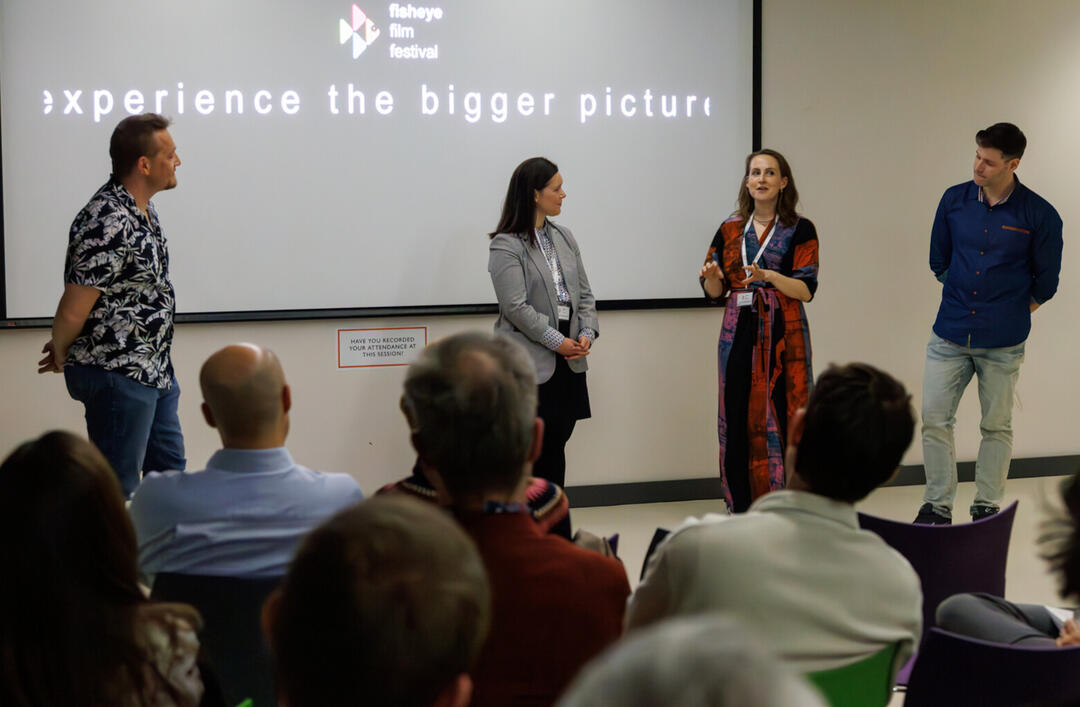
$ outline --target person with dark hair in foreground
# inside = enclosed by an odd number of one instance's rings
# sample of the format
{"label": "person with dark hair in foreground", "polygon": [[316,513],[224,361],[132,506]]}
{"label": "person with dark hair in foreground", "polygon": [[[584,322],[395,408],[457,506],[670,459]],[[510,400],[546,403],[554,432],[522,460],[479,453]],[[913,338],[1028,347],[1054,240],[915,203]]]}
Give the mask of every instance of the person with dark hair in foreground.
{"label": "person with dark hair in foreground", "polygon": [[587,357],[599,332],[595,303],[577,242],[569,229],[549,220],[560,214],[564,197],[563,178],[554,162],[542,157],[531,158],[518,165],[510,179],[499,223],[491,235],[488,268],[500,308],[494,331],[508,335],[525,348],[534,364],[539,390],[539,417],[545,422],[541,455],[533,465],[533,474],[564,488],[566,468],[564,448],[578,420],[592,416],[586,383]]}
{"label": "person with dark hair in foreground", "polygon": [[0,703],[6,707],[82,705],[90,707],[195,707],[204,696],[204,684],[196,662],[201,618],[190,605],[149,603],[138,586],[135,536],[120,487],[106,459],[90,442],[65,432],[53,432],[19,446],[0,466],[0,564],[5,570],[0,591]]}
{"label": "person with dark hair in foreground", "polygon": [[915,422],[909,395],[900,382],[868,364],[853,363],[841,367],[831,366],[817,381],[807,407],[794,414],[787,447],[788,488],[769,493],[754,502],[747,513],[733,516],[711,515],[688,521],[665,540],[650,562],[646,576],[631,598],[627,613],[628,629],[646,625],[665,617],[719,610],[734,613],[775,654],[802,672],[826,670],[855,662],[899,642],[896,669],[911,655],[921,632],[922,600],[920,581],[909,563],[877,535],[860,529],[854,504],[893,476],[912,438]]}
{"label": "person with dark hair in foreground", "polygon": [[561,537],[543,533],[526,510],[523,493],[531,466],[539,454],[544,424],[537,416],[535,368],[520,345],[506,336],[466,332],[429,345],[407,371],[401,403],[425,475],[477,544],[493,589],[492,632],[474,671],[474,707],[552,704],[582,665],[619,637],[629,584],[620,561],[579,547]]}
{"label": "person with dark hair in foreground", "polygon": [[184,445],[177,409],[180,391],[171,361],[175,296],[169,273],[169,258],[164,234],[151,198],[160,191],[176,188],[176,169],[181,163],[165,117],[149,113],[127,117],[115,127],[110,143],[112,173],[108,182],[99,189],[71,225],[64,274],[64,289],[52,324],[52,337],[43,348],[38,373],[63,371],[70,396],[84,404],[88,436],[110,461],[128,498],[134,492],[143,471],[186,468]]}
{"label": "person with dark hair in foreground", "polygon": [[669,619],[635,633],[611,647],[587,666],[559,701],[558,707],[823,707],[824,703],[807,682],[776,662],[743,625],[731,616],[717,614]]}
{"label": "person with dark hair in foreground", "polygon": [[707,302],[725,306],[718,346],[719,401],[718,406],[719,469],[725,500],[731,512],[744,512],[755,498],[785,485],[783,444],[795,411],[805,406],[813,380],[809,329],[804,304],[813,298],[818,285],[818,240],[813,222],[797,214],[798,194],[789,164],[779,152],[765,148],[746,157],[744,177],[738,195],[736,212],[724,221],[715,234],[699,276]]}
{"label": "person with dark hair in foreground", "polygon": [[941,198],[931,232],[929,264],[934,275],[943,285],[941,302],[926,351],[922,413],[922,440],[927,483],[923,502],[914,523],[950,524],[957,487],[957,473],[953,432],[958,404],[973,375],[977,376],[982,415],[980,424],[981,438],[975,469],[976,493],[969,512],[974,521],[999,511],[1012,454],[1011,416],[1015,390],[1034,311],[1052,297],[1057,291],[1062,253],[1062,220],[1052,205],[1024,185],[1015,175],[1028,141],[1016,125],[1000,122],[978,132],[972,181],[950,187]]}
{"label": "person with dark hair in foreground", "polygon": [[304,540],[283,582],[266,603],[264,617],[281,704],[290,707],[326,707],[332,705],[393,705],[397,707],[463,707],[469,703],[473,684],[468,674],[487,635],[490,613],[490,592],[483,565],[472,542],[451,518],[433,506],[402,496],[382,496],[346,509],[321,525]]}
{"label": "person with dark hair in foreground", "polygon": [[271,350],[244,342],[226,347],[212,354],[201,367],[202,412],[208,425],[218,431],[223,447],[211,456],[204,471],[193,473],[177,471],[152,472],[144,480],[132,500],[130,510],[138,537],[140,570],[148,577],[164,572],[250,578],[283,576],[301,538],[320,522],[338,510],[364,498],[355,480],[347,474],[315,471],[296,464],[284,444],[290,427],[292,396],[279,360]]}
{"label": "person with dark hair in foreground", "polygon": [[[1051,609],[1045,605],[1019,604],[985,593],[955,595],[941,602],[936,613],[936,624],[946,630],[992,642],[1036,647],[1073,646],[1080,645],[1080,628],[1070,610]],[[1059,577],[1061,597],[1074,604],[1080,599],[1080,473],[1069,478],[1062,486],[1063,509],[1058,517],[1052,517],[1044,522],[1044,532],[1039,541],[1047,548],[1044,556]]]}

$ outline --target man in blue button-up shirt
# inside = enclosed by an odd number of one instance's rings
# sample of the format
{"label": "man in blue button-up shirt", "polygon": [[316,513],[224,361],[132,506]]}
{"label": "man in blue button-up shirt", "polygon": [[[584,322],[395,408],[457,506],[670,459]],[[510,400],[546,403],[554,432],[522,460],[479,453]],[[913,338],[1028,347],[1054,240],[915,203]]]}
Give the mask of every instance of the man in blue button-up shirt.
{"label": "man in blue button-up shirt", "polygon": [[139,486],[129,507],[137,538],[140,570],[147,579],[163,572],[253,578],[282,577],[301,538],[328,517],[363,498],[355,479],[346,474],[315,471],[296,464],[284,444],[290,427],[291,393],[278,358],[269,350],[252,344],[233,344],[215,353],[204,363],[199,376],[204,399],[202,410],[207,423],[218,431],[223,447],[211,456],[205,470],[193,473],[178,471],[150,472]]}
{"label": "man in blue button-up shirt", "polygon": [[922,434],[927,488],[916,523],[950,524],[957,479],[953,432],[958,403],[973,374],[977,376],[982,418],[980,426],[982,437],[976,463],[976,496],[970,510],[973,521],[997,512],[1002,498],[1012,452],[1011,412],[1014,391],[1031,323],[1031,314],[1056,293],[1062,254],[1062,221],[1052,205],[1019,182],[1015,174],[1026,145],[1026,136],[1013,124],[999,123],[977,133],[973,180],[947,189],[939,204],[932,229],[929,262],[933,273],[943,285],[942,298],[927,351],[924,380]]}

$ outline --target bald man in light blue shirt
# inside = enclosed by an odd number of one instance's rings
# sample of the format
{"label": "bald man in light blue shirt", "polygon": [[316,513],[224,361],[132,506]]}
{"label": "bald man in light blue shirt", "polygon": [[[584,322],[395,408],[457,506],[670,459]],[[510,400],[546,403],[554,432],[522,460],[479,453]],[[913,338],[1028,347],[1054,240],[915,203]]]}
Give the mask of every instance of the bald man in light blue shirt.
{"label": "bald man in light blue shirt", "polygon": [[140,571],[148,578],[162,572],[240,577],[273,577],[283,575],[301,538],[324,519],[363,498],[356,481],[348,474],[318,472],[297,465],[284,445],[288,431],[291,393],[279,361],[271,351],[252,344],[234,344],[215,353],[204,364],[199,377],[204,399],[201,409],[208,424],[218,430],[224,447],[212,455],[204,471],[190,473],[171,471],[147,474],[129,506],[138,538]]}

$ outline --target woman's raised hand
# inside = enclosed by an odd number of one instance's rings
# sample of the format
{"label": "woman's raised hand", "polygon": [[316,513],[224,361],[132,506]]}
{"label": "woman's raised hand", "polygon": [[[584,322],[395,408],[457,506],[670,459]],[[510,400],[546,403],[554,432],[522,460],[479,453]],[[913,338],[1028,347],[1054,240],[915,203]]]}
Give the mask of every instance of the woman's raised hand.
{"label": "woman's raised hand", "polygon": [[708,280],[718,282],[722,282],[724,278],[722,270],[716,262],[710,259],[701,269],[700,276]]}
{"label": "woman's raised hand", "polygon": [[770,282],[769,275],[772,271],[761,268],[755,264],[752,264],[746,268],[747,278],[740,283],[744,287],[755,281],[759,281]]}

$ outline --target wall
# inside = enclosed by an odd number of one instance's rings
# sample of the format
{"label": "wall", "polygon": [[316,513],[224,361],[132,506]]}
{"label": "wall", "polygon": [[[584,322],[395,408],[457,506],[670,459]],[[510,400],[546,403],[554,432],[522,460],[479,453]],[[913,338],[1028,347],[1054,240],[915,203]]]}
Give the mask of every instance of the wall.
{"label": "wall", "polygon": [[[832,361],[865,360],[889,370],[906,382],[919,406],[924,348],[941,292],[926,265],[929,227],[938,198],[947,186],[970,178],[974,131],[1000,119],[1018,123],[1030,139],[1020,170],[1021,179],[1057,206],[1066,225],[1062,285],[1057,297],[1036,313],[1021,378],[1014,422],[1017,458],[1080,452],[1071,424],[1077,390],[1070,364],[1080,336],[1071,321],[1078,309],[1077,250],[1068,242],[1078,216],[1070,170],[1077,154],[1075,70],[1080,64],[1080,6],[1067,0],[1015,4],[998,0],[888,3],[854,0],[764,0],[764,143],[785,153],[793,165],[805,214],[816,222],[821,240],[821,287],[809,310],[816,371]],[[715,341],[719,323],[715,309],[601,313],[602,335],[591,356],[590,389],[595,419],[581,422],[568,447],[572,485],[709,476],[715,472]],[[181,325],[176,333],[175,360],[182,387],[181,410],[191,468],[199,468],[218,443],[198,412],[197,370],[205,356],[228,342],[252,340],[277,350],[295,394],[290,448],[301,464],[353,473],[367,491],[405,474],[412,463],[405,425],[396,407],[403,369],[336,369],[336,328],[428,325],[430,340],[470,327],[490,328],[491,317],[434,318]],[[61,377],[33,374],[45,331],[0,332],[0,363],[3,397],[0,401],[0,451],[52,427],[82,430],[81,407],[67,398]],[[978,441],[978,404],[973,385],[958,414],[958,458],[973,459]],[[704,205],[720,221],[731,208],[742,164],[717,166],[716,203]],[[700,241],[703,253],[712,233],[663,235]],[[904,463],[921,463],[921,451],[916,441]],[[600,257],[580,233],[585,260]],[[687,278],[694,278],[699,262],[686,263]]]}
{"label": "wall", "polygon": [[[821,287],[810,312],[817,370],[827,362],[864,358],[900,376],[920,401],[924,349],[941,292],[927,267],[928,232],[938,199],[947,186],[970,179],[976,130],[1003,119],[1021,125],[1030,144],[1018,172],[1021,179],[1057,207],[1066,225],[1060,293],[1035,314],[1019,385],[1014,421],[1016,457],[1075,453],[1078,447],[1070,420],[1077,388],[1069,373],[1079,336],[1072,322],[1078,310],[1077,250],[1070,241],[1079,215],[1068,166],[1080,147],[1074,125],[1079,104],[1074,89],[1080,50],[1073,39],[1080,28],[1080,5],[1065,1],[1024,3],[955,1],[886,3],[851,0],[765,0],[763,132],[767,143],[785,152],[797,170],[804,213],[815,219],[821,238]],[[978,441],[978,402],[973,384],[958,413],[958,458],[973,459]],[[904,461],[922,462],[917,443]]]}

